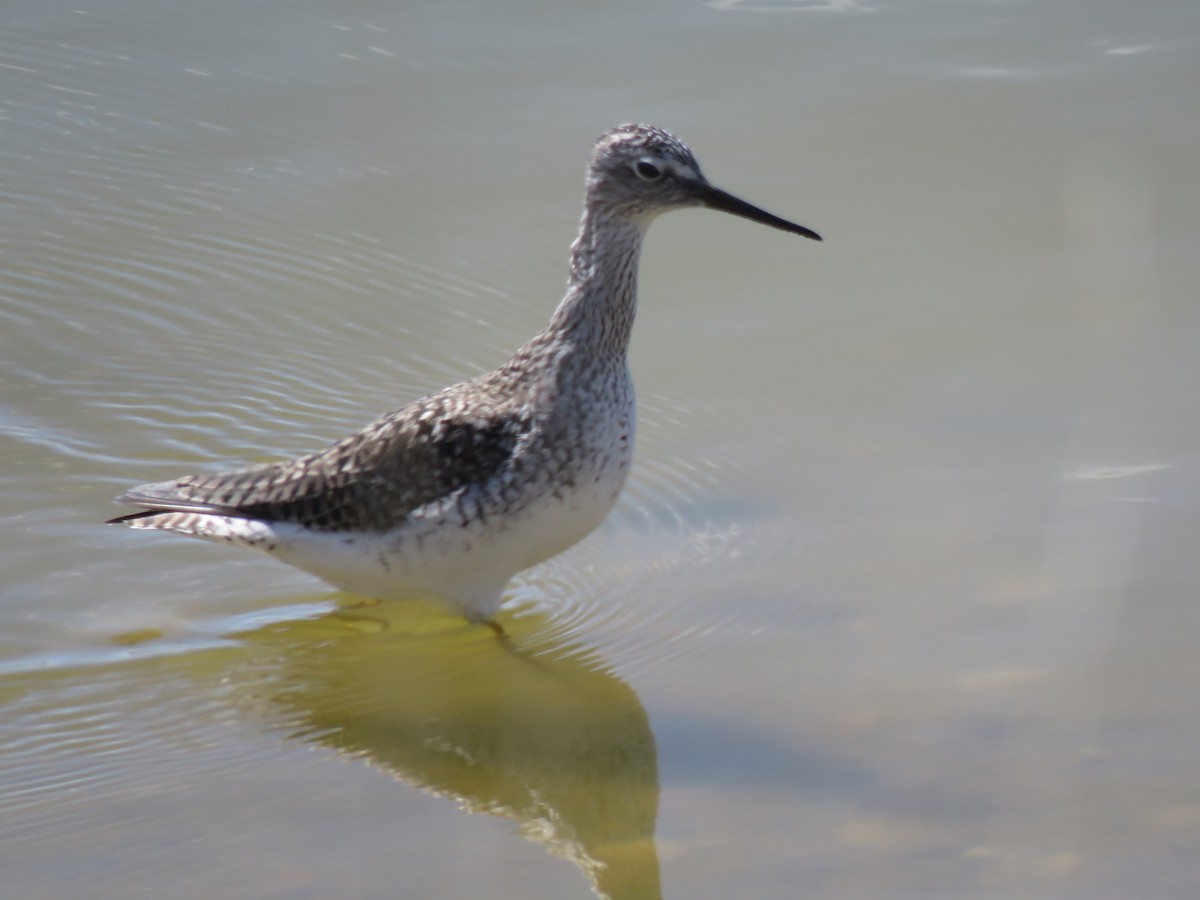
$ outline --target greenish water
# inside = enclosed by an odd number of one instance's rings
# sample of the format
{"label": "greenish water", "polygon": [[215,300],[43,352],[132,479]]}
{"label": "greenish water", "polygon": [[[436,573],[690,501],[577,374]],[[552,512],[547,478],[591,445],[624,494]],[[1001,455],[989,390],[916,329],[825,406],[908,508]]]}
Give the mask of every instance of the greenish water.
{"label": "greenish water", "polygon": [[[12,897],[435,897],[1192,898],[1200,891],[1200,711],[1196,635],[1198,237],[1200,10],[1191,2],[670,3],[579,8],[489,4],[65,3],[16,1],[0,14],[0,802],[0,868]],[[826,235],[821,246],[698,210],[656,222],[646,250],[632,363],[641,401],[636,469],[617,511],[588,541],[516,581],[506,613],[509,644],[414,605],[361,606],[270,560],[181,539],[101,527],[127,485],[304,453],[427,391],[496,365],[540,327],[560,297],[590,143],[607,126],[635,118],[676,129],[716,183]]]}

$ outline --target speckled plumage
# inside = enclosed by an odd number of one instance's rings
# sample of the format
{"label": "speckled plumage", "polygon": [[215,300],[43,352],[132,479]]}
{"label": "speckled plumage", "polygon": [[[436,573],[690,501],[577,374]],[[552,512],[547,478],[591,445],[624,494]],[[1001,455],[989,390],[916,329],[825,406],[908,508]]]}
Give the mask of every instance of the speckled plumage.
{"label": "speckled plumage", "polygon": [[497,370],[442,390],[385,416],[324,450],[296,460],[211,476],[192,476],[134,488],[117,499],[142,510],[110,521],[254,547],[360,595],[383,598],[417,597],[446,606],[474,620],[487,619],[499,605],[504,587],[515,573],[562,551],[595,528],[614,504],[629,471],[634,439],[635,401],[626,355],[636,307],[636,278],[643,237],[652,218],[670,209],[703,204],[819,240],[815,233],[757,209],[707,184],[690,149],[674,136],[651,125],[623,125],[598,140],[589,165],[583,219],[572,251],[567,293],[547,326]]}

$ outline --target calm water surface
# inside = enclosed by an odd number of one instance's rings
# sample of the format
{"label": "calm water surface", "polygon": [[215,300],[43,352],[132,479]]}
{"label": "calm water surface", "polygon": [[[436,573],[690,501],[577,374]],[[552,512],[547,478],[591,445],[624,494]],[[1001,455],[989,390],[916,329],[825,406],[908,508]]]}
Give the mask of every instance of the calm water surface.
{"label": "calm water surface", "polygon": [[[1200,895],[1200,722],[1197,583],[1200,339],[1200,6],[1189,0],[671,1],[572,8],[539,4],[9,1],[0,12],[0,862],[11,897],[914,898],[1189,898]],[[713,181],[826,235],[823,246],[698,210],[656,223],[646,251],[633,360],[641,413],[637,465],[620,506],[594,537],[516,581],[504,618],[512,646],[411,603],[364,606],[270,560],[182,539],[101,527],[124,486],[308,452],[423,393],[497,364],[543,324],[560,296],[587,154],[596,133],[631,118],[665,124],[689,140]]]}

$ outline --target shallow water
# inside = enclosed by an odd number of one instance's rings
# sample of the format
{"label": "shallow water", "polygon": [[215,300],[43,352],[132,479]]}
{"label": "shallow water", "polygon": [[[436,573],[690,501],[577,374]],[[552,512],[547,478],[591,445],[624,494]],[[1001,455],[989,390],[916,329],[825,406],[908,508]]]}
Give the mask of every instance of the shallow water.
{"label": "shallow water", "polygon": [[[0,867],[12,896],[464,897],[1191,898],[1200,890],[1200,710],[1196,640],[1198,237],[1200,11],[1193,2],[700,2],[553,10],[540,4],[156,4],[138,0],[84,3],[9,2],[0,19],[0,736]],[[646,249],[632,363],[640,392],[639,455],[620,507],[587,542],[516,580],[505,614],[509,644],[411,603],[364,606],[270,560],[172,537],[100,527],[127,485],[304,453],[423,393],[497,364],[543,324],[560,295],[590,141],[612,123],[656,121],[688,140],[714,182],[826,235],[821,246],[713,213],[678,213],[656,223]]]}

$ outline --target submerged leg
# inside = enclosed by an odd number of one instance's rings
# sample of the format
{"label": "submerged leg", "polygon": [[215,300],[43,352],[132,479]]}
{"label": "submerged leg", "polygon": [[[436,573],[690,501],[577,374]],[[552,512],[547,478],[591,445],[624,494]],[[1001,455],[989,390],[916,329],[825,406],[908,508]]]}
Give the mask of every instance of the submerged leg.
{"label": "submerged leg", "polygon": [[505,639],[507,638],[507,634],[502,626],[492,618],[481,620],[481,624],[485,625],[494,631],[495,634],[500,638]]}

